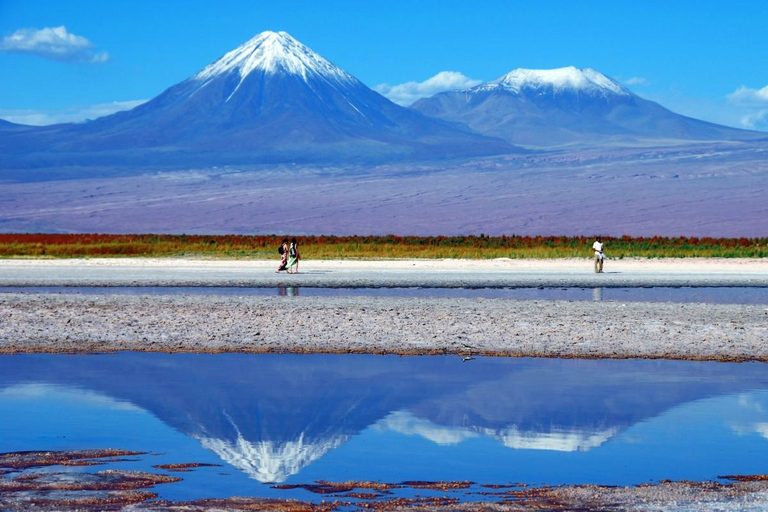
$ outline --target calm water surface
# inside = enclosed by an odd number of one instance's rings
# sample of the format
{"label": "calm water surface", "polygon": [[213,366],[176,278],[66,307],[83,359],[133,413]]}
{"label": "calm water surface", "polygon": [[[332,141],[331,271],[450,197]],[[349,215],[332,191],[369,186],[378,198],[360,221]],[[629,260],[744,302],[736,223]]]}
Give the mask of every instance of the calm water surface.
{"label": "calm water surface", "polygon": [[258,288],[234,287],[0,287],[0,293],[66,293],[89,294],[146,294],[163,295],[180,294],[246,296],[253,295],[264,296],[275,295],[295,297],[302,296],[355,296],[410,297],[475,298],[488,298],[530,300],[613,301],[642,302],[710,303],[729,304],[768,304],[768,287],[622,287],[588,288],[569,287],[559,288],[362,288],[324,288],[302,287]]}
{"label": "calm water surface", "polygon": [[[632,360],[603,361],[479,358],[464,363],[459,357],[422,357],[311,355],[217,355],[120,353],[94,356],[36,355],[0,356],[0,451],[118,448],[150,452],[113,467],[161,472],[151,465],[192,462],[221,464],[178,474],[184,481],[155,488],[162,498],[177,500],[240,495],[319,500],[325,498],[302,490],[275,490],[270,483],[311,483],[315,481],[374,480],[393,483],[411,480],[469,480],[482,484],[542,484],[591,483],[626,485],[669,479],[708,480],[722,475],[768,473],[768,366],[757,363],[730,364]],[[103,468],[69,468],[76,471],[95,471]]]}

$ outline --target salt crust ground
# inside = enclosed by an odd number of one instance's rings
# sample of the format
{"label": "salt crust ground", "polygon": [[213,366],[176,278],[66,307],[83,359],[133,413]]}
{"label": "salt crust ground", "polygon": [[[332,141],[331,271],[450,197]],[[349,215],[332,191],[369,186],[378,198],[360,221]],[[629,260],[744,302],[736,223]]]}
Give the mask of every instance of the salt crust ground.
{"label": "salt crust ground", "polygon": [[[751,360],[768,361],[768,308],[763,306],[700,304],[540,301],[476,299],[357,297],[309,297],[186,295],[90,295],[0,293],[0,352],[85,352],[122,350],[223,352],[298,352],[491,355],[600,358],[656,358],[733,361]],[[275,262],[168,259],[102,259],[98,260],[0,260],[0,285],[61,285],[344,286],[501,286],[659,286],[701,285],[768,286],[768,262],[760,260],[608,260],[605,274],[593,274],[590,260],[496,260],[304,261],[299,275],[275,274]]]}
{"label": "salt crust ground", "polygon": [[593,274],[591,260],[583,259],[550,260],[510,259],[478,260],[363,260],[301,261],[300,275],[275,274],[277,261],[134,258],[129,259],[17,260],[0,260],[0,285],[99,286],[301,286],[356,287],[374,286],[439,287],[481,286],[488,287],[521,286],[768,286],[768,260],[750,259],[639,259],[607,260],[604,274]]}

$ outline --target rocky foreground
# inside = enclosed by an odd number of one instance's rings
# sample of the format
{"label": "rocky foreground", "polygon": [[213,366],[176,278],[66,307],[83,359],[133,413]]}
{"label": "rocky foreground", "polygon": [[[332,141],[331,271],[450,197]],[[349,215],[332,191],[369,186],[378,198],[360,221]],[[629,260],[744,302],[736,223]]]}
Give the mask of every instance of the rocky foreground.
{"label": "rocky foreground", "polygon": [[[550,487],[530,487],[524,484],[502,485],[477,485],[472,482],[459,481],[386,483],[361,481],[333,482],[324,481],[313,484],[273,487],[280,488],[301,487],[323,498],[320,502],[289,499],[241,497],[206,499],[185,502],[158,500],[159,486],[171,485],[182,480],[185,473],[201,465],[194,463],[152,466],[164,472],[125,471],[116,469],[100,470],[98,466],[123,460],[115,457],[136,456],[143,453],[112,449],[62,452],[32,452],[0,453],[0,506],[4,511],[47,512],[68,510],[89,511],[120,510],[165,512],[228,511],[256,510],[282,512],[332,512],[346,510],[417,511],[427,512],[448,511],[487,512],[560,511],[604,512],[611,511],[742,511],[764,511],[768,505],[768,476],[723,475],[718,482],[661,482],[657,484],[621,487],[591,485]],[[413,498],[397,497],[392,492],[405,489],[418,493]],[[458,495],[471,495],[473,499],[462,501]],[[432,490],[432,496],[418,496]]]}

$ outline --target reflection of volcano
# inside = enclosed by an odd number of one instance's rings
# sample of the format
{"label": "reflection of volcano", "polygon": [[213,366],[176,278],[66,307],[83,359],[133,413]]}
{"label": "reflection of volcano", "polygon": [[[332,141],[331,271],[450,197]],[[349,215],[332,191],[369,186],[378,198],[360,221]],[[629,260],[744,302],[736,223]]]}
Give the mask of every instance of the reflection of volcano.
{"label": "reflection of volcano", "polygon": [[768,387],[768,375],[760,364],[726,364],[650,361],[592,361],[479,358],[467,364],[454,357],[429,357],[409,358],[376,356],[290,355],[120,354],[93,356],[32,355],[0,357],[0,389],[19,384],[42,383],[77,387],[131,403],[149,411],[173,428],[196,440],[228,463],[259,481],[284,481],[369,427],[422,437],[446,446],[481,436],[492,438],[509,448],[566,451],[586,451],[600,446],[626,428],[686,402],[721,394]]}
{"label": "reflection of volcano", "polygon": [[465,440],[481,435],[498,440],[506,447],[514,449],[529,449],[571,452],[576,451],[585,451],[602,445],[619,432],[620,428],[613,428],[601,431],[577,430],[540,432],[534,431],[522,431],[513,425],[503,429],[498,429],[474,427],[452,427],[435,424],[428,420],[416,417],[405,411],[395,411],[376,424],[377,429],[397,432],[408,435],[417,435],[438,444],[445,445],[457,444]]}
{"label": "reflection of volcano", "polygon": [[335,448],[403,403],[412,403],[421,392],[440,393],[441,381],[419,387],[419,381],[455,362],[443,359],[423,376],[414,377],[418,372],[410,360],[390,357],[263,355],[237,355],[145,354],[124,353],[98,356],[54,356],[34,355],[0,359],[0,388],[16,383],[39,382],[82,388],[129,402],[149,411],[171,427],[195,439],[228,463],[259,481],[270,482],[283,481]]}
{"label": "reflection of volcano", "polygon": [[270,441],[250,442],[240,435],[234,442],[222,439],[200,437],[198,439],[204,447],[216,453],[221,459],[247,474],[251,477],[262,482],[283,482],[291,475],[299,473],[302,468],[307,466],[347,440],[346,436],[334,437],[319,443],[305,443],[303,434],[297,440],[280,443]]}

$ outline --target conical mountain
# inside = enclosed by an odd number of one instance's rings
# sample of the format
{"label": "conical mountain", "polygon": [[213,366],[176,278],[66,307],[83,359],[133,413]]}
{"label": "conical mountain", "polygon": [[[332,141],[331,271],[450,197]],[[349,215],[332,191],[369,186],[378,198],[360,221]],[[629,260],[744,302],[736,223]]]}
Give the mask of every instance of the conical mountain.
{"label": "conical mountain", "polygon": [[135,108],[80,125],[64,125],[41,130],[47,147],[70,153],[109,153],[118,158],[141,159],[177,159],[189,156],[194,161],[228,162],[293,161],[324,159],[358,159],[420,156],[433,157],[473,154],[493,154],[515,151],[508,144],[432,118],[394,104],[284,32],[263,32],[208,66],[190,78],[168,89],[155,98]]}
{"label": "conical mountain", "polygon": [[444,120],[461,123],[479,133],[504,139],[511,143],[541,147],[578,143],[593,145],[630,142],[676,140],[747,140],[765,137],[765,134],[722,126],[679,115],[654,102],[641,98],[612,79],[595,70],[566,67],[546,70],[516,69],[497,79],[466,90],[445,92],[416,102],[410,107],[414,110]]}

